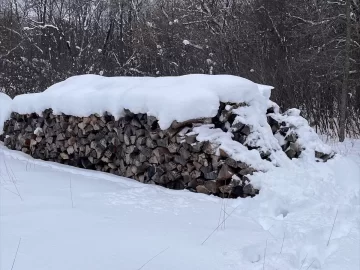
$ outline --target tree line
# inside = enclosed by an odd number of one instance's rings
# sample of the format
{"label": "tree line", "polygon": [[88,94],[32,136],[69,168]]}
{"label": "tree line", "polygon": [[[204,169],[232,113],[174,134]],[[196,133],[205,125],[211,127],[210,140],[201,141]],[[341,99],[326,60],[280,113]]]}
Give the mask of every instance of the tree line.
{"label": "tree line", "polygon": [[159,76],[182,75],[192,73],[219,74],[231,74],[241,76],[257,82],[275,86],[272,99],[284,108],[298,107],[315,128],[323,132],[333,131],[337,134],[344,129],[351,135],[360,135],[360,0],[155,0],[0,0],[0,90],[13,97],[23,93],[40,92],[55,83],[74,75],[90,73],[108,76]]}

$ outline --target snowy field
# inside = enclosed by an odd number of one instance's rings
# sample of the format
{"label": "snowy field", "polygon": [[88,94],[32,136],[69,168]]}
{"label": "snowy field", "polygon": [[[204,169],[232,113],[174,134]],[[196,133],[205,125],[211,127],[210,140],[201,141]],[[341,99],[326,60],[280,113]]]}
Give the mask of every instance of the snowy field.
{"label": "snowy field", "polygon": [[327,163],[308,163],[304,160],[295,161],[292,168],[277,168],[265,174],[256,175],[254,180],[262,189],[259,195],[252,199],[227,200],[183,191],[176,191],[138,183],[134,181],[97,172],[83,170],[34,160],[20,153],[8,150],[0,144],[0,177],[1,181],[0,196],[0,270],[120,270],[200,269],[290,270],[295,269],[358,270],[360,266],[360,211],[359,193],[360,173],[360,141],[349,141],[344,144],[333,144],[334,149],[346,155],[337,157]]}

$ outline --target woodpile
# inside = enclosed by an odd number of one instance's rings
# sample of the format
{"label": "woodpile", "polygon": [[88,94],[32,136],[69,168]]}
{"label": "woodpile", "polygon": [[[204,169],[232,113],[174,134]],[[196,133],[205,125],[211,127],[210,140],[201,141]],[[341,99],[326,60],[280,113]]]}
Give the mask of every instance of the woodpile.
{"label": "woodpile", "polygon": [[[271,128],[273,135],[275,135],[282,149],[285,153],[290,159],[299,158],[303,150],[304,146],[300,145],[298,141],[299,136],[297,132],[298,127],[297,127],[290,122],[285,120],[288,118],[286,117],[288,112],[286,112],[283,114],[275,113],[274,108],[270,107],[267,112],[267,121]],[[317,159],[317,161],[321,161],[325,162],[330,159],[334,157],[335,152],[325,153],[315,150],[315,156]],[[283,121],[279,121],[277,116],[282,115]],[[290,111],[294,109],[290,109]]]}
{"label": "woodpile", "polygon": [[[191,120],[182,123],[174,121],[170,128],[166,130],[161,130],[155,117],[144,114],[134,114],[129,111],[125,111],[125,115],[117,120],[111,115],[106,113],[102,116],[95,114],[85,117],[78,117],[66,115],[54,115],[51,109],[46,109],[40,116],[34,113],[25,115],[12,112],[10,119],[4,124],[4,133],[1,139],[8,148],[26,153],[37,159],[47,160],[78,167],[106,172],[134,179],[140,182],[154,184],[173,189],[186,189],[196,192],[231,198],[254,196],[260,192],[252,186],[247,176],[257,171],[244,163],[229,157],[226,152],[220,149],[220,155],[215,154],[218,146],[209,142],[197,141],[196,136],[191,131],[199,125],[213,123],[215,127],[226,131],[230,130],[234,134],[233,139],[243,144],[251,131],[251,127],[239,123],[232,125],[235,118],[227,109],[229,104],[221,104],[217,117]],[[300,151],[296,145],[296,135],[288,135],[285,139],[287,145],[282,148],[290,158],[297,157]],[[287,128],[269,117],[268,122],[276,133]],[[243,104],[230,104],[230,107],[241,106]]]}

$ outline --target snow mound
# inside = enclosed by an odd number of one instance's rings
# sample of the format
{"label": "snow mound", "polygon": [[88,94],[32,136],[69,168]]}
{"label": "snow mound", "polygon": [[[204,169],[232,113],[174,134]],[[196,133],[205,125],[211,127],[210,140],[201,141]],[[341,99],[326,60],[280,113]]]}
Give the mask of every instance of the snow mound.
{"label": "snow mound", "polygon": [[108,112],[117,118],[122,116],[125,108],[135,113],[146,113],[157,118],[162,129],[168,128],[174,120],[179,122],[191,119],[216,116],[220,102],[228,102],[239,103],[244,102],[265,112],[271,87],[267,86],[262,86],[240,77],[228,75],[205,75],[195,74],[175,77],[104,77],[96,75],[83,75],[71,77],[50,87],[42,93],[26,94],[15,97],[12,106],[12,111],[24,114],[36,112],[40,114],[46,109],[51,108],[55,114],[67,114],[82,117],[97,113],[101,115]]}

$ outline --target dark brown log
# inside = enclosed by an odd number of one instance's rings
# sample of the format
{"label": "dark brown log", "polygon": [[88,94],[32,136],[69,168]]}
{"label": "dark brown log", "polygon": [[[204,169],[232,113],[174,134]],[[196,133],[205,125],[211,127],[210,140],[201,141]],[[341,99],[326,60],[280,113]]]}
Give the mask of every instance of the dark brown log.
{"label": "dark brown log", "polygon": [[248,136],[249,135],[251,131],[250,127],[246,125],[246,126],[243,127],[240,132],[246,136]]}
{"label": "dark brown log", "polygon": [[164,133],[164,137],[166,135],[170,137],[171,138],[175,136],[179,131],[179,129],[176,129],[171,128],[167,129],[165,132],[161,131]]}
{"label": "dark brown log", "polygon": [[243,123],[239,122],[234,124],[231,126],[232,133],[233,132],[241,131],[245,126]]}
{"label": "dark brown log", "polygon": [[298,137],[296,133],[292,133],[288,134],[285,138],[286,141],[290,142],[295,143]]}
{"label": "dark brown log", "polygon": [[156,156],[153,156],[149,158],[149,163],[154,164],[159,164],[158,160]]}
{"label": "dark brown log", "polygon": [[203,151],[207,154],[214,155],[216,152],[216,150],[218,147],[219,146],[212,143],[207,141],[207,142],[204,143],[203,147]]}
{"label": "dark brown log", "polygon": [[83,122],[80,122],[80,124],[79,122],[77,126],[82,130],[86,130],[85,129],[87,125],[87,124]]}
{"label": "dark brown log", "polygon": [[128,126],[125,126],[124,131],[124,135],[127,135],[129,137],[133,135],[134,135],[132,131],[132,129],[130,125],[126,125]]}
{"label": "dark brown log", "polygon": [[157,148],[153,150],[154,155],[157,157],[164,156],[166,154],[170,154],[169,150],[167,148],[163,147],[157,147]]}
{"label": "dark brown log", "polygon": [[154,131],[152,132],[150,132],[149,135],[152,140],[156,140],[160,138],[159,134],[157,133],[159,132]]}
{"label": "dark brown log", "polygon": [[206,158],[206,155],[203,153],[202,153],[198,155],[198,162],[204,166],[208,166],[209,164]]}
{"label": "dark brown log", "polygon": [[102,147],[106,148],[108,145],[108,144],[105,138],[102,138],[99,142]]}
{"label": "dark brown log", "polygon": [[53,141],[53,137],[50,137],[46,138],[46,143],[51,144]]}
{"label": "dark brown log", "polygon": [[157,159],[159,164],[163,164],[165,161],[165,157],[162,155],[158,156],[155,158]]}
{"label": "dark brown log", "polygon": [[177,122],[176,120],[171,124],[171,128],[176,129],[189,125],[193,124],[194,123],[205,123],[210,124],[211,122],[211,118],[198,118],[196,119],[191,119],[181,122]]}
{"label": "dark brown log", "polygon": [[169,141],[167,137],[163,138],[161,140],[161,138],[156,140],[158,146],[167,147],[168,147],[169,143]]}
{"label": "dark brown log", "polygon": [[189,159],[191,155],[189,151],[182,147],[179,149],[179,153],[181,157],[185,160],[188,160]]}
{"label": "dark brown log", "polygon": [[118,135],[123,133],[123,129],[120,127],[114,127],[113,129],[117,135]]}
{"label": "dark brown log", "polygon": [[140,166],[131,166],[131,169],[134,175],[141,174],[139,173],[144,173],[147,169],[149,166],[149,164],[145,163]]}
{"label": "dark brown log", "polygon": [[196,170],[200,170],[200,169],[203,165],[196,161],[194,161],[193,164],[196,169]]}
{"label": "dark brown log", "polygon": [[138,129],[137,131],[136,129],[135,136],[138,138],[145,135],[145,129]]}
{"label": "dark brown log", "polygon": [[219,172],[218,177],[217,179],[222,180],[224,180],[231,179],[234,174],[234,170],[227,165],[228,164],[223,164]]}
{"label": "dark brown log", "polygon": [[179,144],[186,142],[185,141],[185,137],[177,136],[175,136],[176,140],[176,143]]}
{"label": "dark brown log", "polygon": [[170,143],[172,144],[169,144],[168,149],[170,153],[177,153],[179,148],[179,145],[174,143]]}
{"label": "dark brown log", "polygon": [[244,194],[255,195],[256,193],[256,192],[252,185],[250,184],[248,184],[243,187],[243,192]]}
{"label": "dark brown log", "polygon": [[155,142],[149,138],[146,138],[146,145],[147,147],[153,149],[157,147],[155,146],[157,146]]}
{"label": "dark brown log", "polygon": [[146,147],[142,147],[140,151],[141,151],[142,155],[143,154],[148,158],[150,158],[152,155],[152,150]]}
{"label": "dark brown log", "polygon": [[126,134],[124,134],[124,141],[125,145],[129,146],[130,144],[131,146],[130,136],[129,136]]}
{"label": "dark brown log", "polygon": [[[68,160],[69,158],[68,154],[64,153],[60,153],[60,157],[64,160]],[[28,152],[28,149],[26,149],[26,152]]]}
{"label": "dark brown log", "polygon": [[141,163],[145,162],[148,158],[142,153],[140,153],[139,156],[139,160]]}
{"label": "dark brown log", "polygon": [[139,137],[136,141],[135,145],[140,149],[141,149],[144,144],[145,146],[146,140],[146,138],[144,137]]}
{"label": "dark brown log", "polygon": [[130,123],[131,125],[138,128],[142,128],[142,126],[139,120],[135,118],[133,118]]}
{"label": "dark brown log", "polygon": [[130,136],[130,142],[131,144],[135,144],[136,140],[136,136]]}
{"label": "dark brown log", "polygon": [[205,180],[204,185],[208,191],[209,190],[212,194],[216,194],[218,192],[218,188],[216,182],[217,181],[209,180],[211,181],[206,181]]}
{"label": "dark brown log", "polygon": [[126,154],[125,155],[125,160],[124,160],[126,165],[131,165],[132,164],[132,160],[130,154],[128,153]]}
{"label": "dark brown log", "polygon": [[227,158],[225,161],[225,163],[233,168],[237,168],[238,164],[238,162],[231,158]]}
{"label": "dark brown log", "polygon": [[164,175],[160,176],[160,177],[158,181],[159,184],[164,184],[162,185],[169,183],[170,181],[168,177],[168,175]]}
{"label": "dark brown log", "polygon": [[196,186],[197,186],[199,185],[197,179],[194,179],[190,178],[191,180],[187,183],[187,187],[191,189],[195,189],[193,190],[196,191]]}
{"label": "dark brown log", "polygon": [[185,135],[185,140],[188,144],[192,144],[196,142],[196,140],[197,134],[192,134],[194,135]]}
{"label": "dark brown log", "polygon": [[232,191],[233,187],[230,185],[223,185],[225,186],[220,186],[219,189],[220,192],[224,194],[230,194]]}
{"label": "dark brown log", "polygon": [[192,171],[190,174],[191,178],[195,179],[200,177],[201,176],[201,172],[200,172],[196,170]]}
{"label": "dark brown log", "polygon": [[74,147],[73,146],[69,146],[68,148],[67,146],[67,153],[68,155],[72,155],[74,152]]}
{"label": "dark brown log", "polygon": [[211,171],[211,172],[204,173],[204,178],[208,180],[213,180],[217,179],[218,175],[215,171]]}
{"label": "dark brown log", "polygon": [[108,162],[108,166],[112,169],[116,169],[117,167],[115,164],[110,162],[109,164]]}
{"label": "dark brown log", "polygon": [[151,127],[156,124],[158,120],[157,119],[157,118],[153,116],[149,116],[148,114],[147,119],[147,125]]}
{"label": "dark brown log", "polygon": [[239,174],[243,176],[250,174],[251,176],[255,171],[256,173],[256,170],[250,167],[243,169],[239,171]]}
{"label": "dark brown log", "polygon": [[167,163],[172,161],[173,159],[173,155],[170,154],[166,154],[164,155],[165,159],[166,164]]}
{"label": "dark brown log", "polygon": [[169,180],[170,181],[174,181],[180,179],[181,179],[182,175],[181,177],[181,173],[175,170],[173,171],[166,172],[168,173],[166,174]]}
{"label": "dark brown log", "polygon": [[246,163],[239,161],[237,163],[237,168],[244,169],[250,168],[249,167]]}
{"label": "dark brown log", "polygon": [[132,169],[133,166],[129,166],[129,168],[128,166],[125,173],[125,177],[131,178],[130,177],[134,176],[134,172],[133,174]]}
{"label": "dark brown log", "polygon": [[174,162],[178,163],[184,166],[185,166],[187,162],[184,158],[179,155],[175,155],[174,158]]}
{"label": "dark brown log", "polygon": [[212,170],[212,169],[211,165],[207,166],[202,166],[200,169],[200,170],[205,176],[206,173],[210,173]]}
{"label": "dark brown log", "polygon": [[113,154],[111,151],[107,150],[104,152],[104,156],[108,158],[112,158],[111,157]]}
{"label": "dark brown log", "polygon": [[64,138],[66,138],[64,133],[61,133],[57,135],[56,140],[58,141],[62,141],[66,139]]}
{"label": "dark brown log", "polygon": [[87,169],[91,168],[92,164],[89,160],[88,158],[83,158],[82,157],[81,162],[83,168]]}
{"label": "dark brown log", "polygon": [[207,194],[208,195],[212,193],[203,185],[199,185],[197,186],[196,187],[196,191],[199,193]]}
{"label": "dark brown log", "polygon": [[109,158],[108,158],[104,156],[99,159],[105,163],[109,163],[110,162]]}
{"label": "dark brown log", "polygon": [[171,171],[175,169],[176,169],[177,165],[177,164],[173,162],[168,162],[170,163],[166,163],[165,166],[165,167],[167,171]]}
{"label": "dark brown log", "polygon": [[126,169],[125,162],[122,160],[120,160],[120,164],[119,168],[121,172],[122,175],[125,175]]}
{"label": "dark brown log", "polygon": [[182,172],[181,175],[183,178],[183,180],[184,184],[188,184],[191,180],[191,177],[189,172]]}
{"label": "dark brown log", "polygon": [[201,152],[201,150],[203,146],[204,142],[196,142],[192,144],[191,145],[191,151],[194,152]]}
{"label": "dark brown log", "polygon": [[216,169],[221,165],[220,161],[220,157],[216,155],[211,155],[211,164],[214,169]]}

